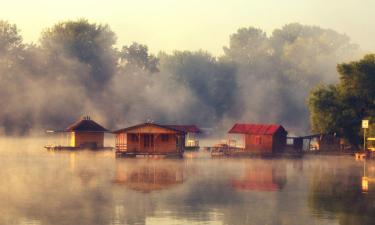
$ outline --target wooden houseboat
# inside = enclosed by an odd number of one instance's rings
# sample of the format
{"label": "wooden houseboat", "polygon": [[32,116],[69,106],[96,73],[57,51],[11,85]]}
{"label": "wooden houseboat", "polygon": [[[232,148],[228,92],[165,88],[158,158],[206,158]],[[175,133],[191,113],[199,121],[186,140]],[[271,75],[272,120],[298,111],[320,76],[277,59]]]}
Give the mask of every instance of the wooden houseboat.
{"label": "wooden houseboat", "polygon": [[[238,145],[229,143],[223,148],[217,148],[213,153],[212,151],[212,156],[220,155],[229,156],[274,156],[282,153],[286,144],[287,136],[287,132],[281,125],[275,124],[241,124],[237,123],[227,132],[231,135],[237,135],[242,143]],[[230,141],[232,142],[236,139],[231,138]]]}
{"label": "wooden houseboat", "polygon": [[184,151],[197,151],[200,149],[199,142],[199,138],[198,136],[201,132],[199,128],[197,126],[193,125],[167,125],[167,127],[169,127],[173,129],[178,130],[184,133]]}
{"label": "wooden houseboat", "polygon": [[109,131],[94,121],[90,119],[90,117],[86,116],[69,126],[64,130],[50,131],[48,132],[57,133],[61,133],[62,135],[66,135],[69,142],[67,145],[48,145],[44,147],[48,150],[80,150],[84,149],[95,150],[112,150],[112,147],[104,147],[104,133],[109,132]]}
{"label": "wooden houseboat", "polygon": [[167,156],[182,157],[184,150],[185,132],[168,126],[151,123],[144,123],[118,130],[113,132],[117,136],[115,137],[116,147],[116,155],[119,156],[130,157],[134,157],[138,155],[149,156],[154,155]]}

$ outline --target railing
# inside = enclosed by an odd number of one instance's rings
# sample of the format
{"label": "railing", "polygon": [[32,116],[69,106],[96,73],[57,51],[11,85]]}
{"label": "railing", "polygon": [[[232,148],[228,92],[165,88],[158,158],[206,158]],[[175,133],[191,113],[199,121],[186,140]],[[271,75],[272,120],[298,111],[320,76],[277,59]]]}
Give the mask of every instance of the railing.
{"label": "railing", "polygon": [[197,140],[188,140],[186,144],[186,147],[199,147],[199,141]]}
{"label": "railing", "polygon": [[117,144],[115,145],[116,151],[126,151],[127,149],[127,144]]}

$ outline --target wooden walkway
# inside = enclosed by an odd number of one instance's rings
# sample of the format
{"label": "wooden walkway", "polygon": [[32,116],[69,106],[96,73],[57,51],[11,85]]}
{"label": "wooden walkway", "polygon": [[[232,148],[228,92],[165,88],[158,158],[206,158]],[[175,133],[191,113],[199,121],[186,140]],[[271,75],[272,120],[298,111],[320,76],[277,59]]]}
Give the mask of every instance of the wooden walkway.
{"label": "wooden walkway", "polygon": [[167,153],[149,152],[132,152],[120,151],[116,151],[116,157],[134,158],[138,156],[145,157],[157,157],[174,158],[183,158],[183,153]]}

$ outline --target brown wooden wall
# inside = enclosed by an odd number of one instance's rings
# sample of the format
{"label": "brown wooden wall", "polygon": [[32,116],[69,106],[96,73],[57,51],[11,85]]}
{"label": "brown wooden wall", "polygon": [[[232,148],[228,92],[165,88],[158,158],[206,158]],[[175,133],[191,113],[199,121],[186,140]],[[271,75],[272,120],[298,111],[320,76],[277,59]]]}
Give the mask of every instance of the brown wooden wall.
{"label": "brown wooden wall", "polygon": [[267,153],[271,153],[272,151],[273,139],[271,135],[254,135],[246,134],[245,137],[245,150],[248,151],[262,152]]}
{"label": "brown wooden wall", "polygon": [[75,132],[74,135],[75,142],[75,146],[73,147],[95,147],[100,148],[104,146],[104,133],[100,132]]}
{"label": "brown wooden wall", "polygon": [[[116,135],[116,146],[118,142],[119,144],[126,143],[126,149],[117,149],[123,151],[133,152],[148,153],[177,153],[180,151],[178,146],[176,144],[177,134],[145,134],[125,133],[121,133]],[[153,141],[149,140],[149,146],[145,145],[146,139],[146,135],[154,135],[149,137],[153,137]],[[126,136],[126,140],[122,137],[125,135]],[[164,139],[161,137],[164,136]]]}
{"label": "brown wooden wall", "polygon": [[286,145],[286,135],[288,135],[284,132],[278,132],[273,135],[258,135],[246,134],[245,137],[245,150],[247,151],[251,151],[263,153],[272,153],[279,152],[283,151],[283,150]]}

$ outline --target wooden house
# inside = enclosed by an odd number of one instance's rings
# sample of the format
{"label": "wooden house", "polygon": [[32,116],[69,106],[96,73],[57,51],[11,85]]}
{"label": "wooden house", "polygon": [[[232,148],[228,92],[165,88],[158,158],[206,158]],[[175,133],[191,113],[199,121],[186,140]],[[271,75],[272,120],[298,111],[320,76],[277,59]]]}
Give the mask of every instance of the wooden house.
{"label": "wooden house", "polygon": [[118,130],[113,132],[117,136],[115,137],[116,147],[116,152],[118,156],[126,156],[149,155],[155,155],[178,156],[182,157],[184,150],[185,133],[183,131],[167,126],[157,124],[153,123],[145,123],[137,125]]}
{"label": "wooden house", "polygon": [[281,125],[275,124],[239,124],[237,123],[230,129],[228,133],[233,134],[241,134],[243,138],[244,142],[244,148],[243,146],[245,152],[251,152],[264,154],[277,153],[282,152],[286,144],[287,136],[287,132]]}
{"label": "wooden house", "polygon": [[201,132],[199,128],[197,126],[193,125],[167,125],[167,127],[169,127],[173,129],[178,130],[184,133],[184,141],[183,139],[184,145],[184,150],[187,151],[195,151],[199,150],[200,146],[199,145],[199,138],[198,136]]}
{"label": "wooden house", "polygon": [[53,131],[51,132],[66,134],[68,138],[69,142],[66,146],[61,145],[55,146],[50,145],[45,147],[49,150],[69,150],[90,149],[94,150],[101,149],[112,149],[108,147],[104,147],[104,133],[109,131],[94,121],[89,118],[91,117],[86,116],[72,124],[63,130]]}

